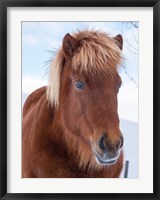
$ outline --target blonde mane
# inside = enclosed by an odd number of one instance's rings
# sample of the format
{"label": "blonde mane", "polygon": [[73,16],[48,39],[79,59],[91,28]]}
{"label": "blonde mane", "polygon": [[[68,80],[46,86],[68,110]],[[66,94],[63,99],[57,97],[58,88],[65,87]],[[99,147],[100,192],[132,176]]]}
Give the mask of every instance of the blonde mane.
{"label": "blonde mane", "polygon": [[[101,31],[86,30],[84,31],[80,31],[72,35],[80,44],[80,46],[73,57],[72,56],[71,64],[71,68],[76,71],[80,73],[84,72],[92,74],[98,74],[102,73],[107,75],[112,76],[116,73],[117,73],[117,67],[121,62],[122,60],[121,51],[118,46],[118,42],[113,38],[108,35],[108,34]],[[49,102],[57,107],[58,107],[59,103],[59,98],[60,82],[61,72],[63,67],[64,61],[63,49],[61,48],[57,53],[54,59],[51,64],[50,69],[49,79],[47,91],[47,97]]]}

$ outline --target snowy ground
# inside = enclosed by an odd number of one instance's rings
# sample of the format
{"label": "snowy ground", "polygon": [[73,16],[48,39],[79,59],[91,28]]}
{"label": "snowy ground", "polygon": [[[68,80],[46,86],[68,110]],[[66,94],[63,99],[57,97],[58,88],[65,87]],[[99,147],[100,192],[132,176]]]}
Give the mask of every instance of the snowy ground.
{"label": "snowy ground", "polygon": [[[120,127],[124,137],[124,148],[123,146],[124,152],[125,160],[129,161],[128,176],[128,178],[135,178],[133,179],[139,178],[139,171],[138,173],[139,167],[138,169],[139,165],[138,159],[139,151],[139,145],[138,140],[139,142],[138,129],[138,123],[132,122],[124,119],[120,119]],[[22,105],[23,105],[27,97],[27,94],[22,93]],[[124,168],[121,174],[122,179],[124,176]]]}
{"label": "snowy ground", "polygon": [[[124,151],[125,161],[128,160],[129,162],[128,178],[138,178],[139,176],[139,171],[138,173],[139,168],[139,164],[138,160],[140,159],[138,158],[139,152],[139,145],[138,140],[139,142],[138,129],[138,123],[135,123],[127,120],[121,119],[120,120],[120,124],[121,130],[123,134],[124,138]],[[124,169],[121,176],[122,178],[124,174]]]}

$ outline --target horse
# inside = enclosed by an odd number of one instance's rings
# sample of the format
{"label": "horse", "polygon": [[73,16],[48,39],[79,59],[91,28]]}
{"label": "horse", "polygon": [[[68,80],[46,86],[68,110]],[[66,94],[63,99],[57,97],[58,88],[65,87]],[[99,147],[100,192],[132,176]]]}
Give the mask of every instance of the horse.
{"label": "horse", "polygon": [[62,43],[50,65],[48,83],[48,85],[38,89],[28,96],[23,108],[22,135],[22,177],[25,178],[119,178],[123,165],[123,135],[119,127],[119,123],[117,95],[122,82],[118,69],[123,60],[122,52],[123,42],[123,37],[119,34],[112,38],[108,33],[98,30],[80,30],[72,34],[67,33],[64,37]]}

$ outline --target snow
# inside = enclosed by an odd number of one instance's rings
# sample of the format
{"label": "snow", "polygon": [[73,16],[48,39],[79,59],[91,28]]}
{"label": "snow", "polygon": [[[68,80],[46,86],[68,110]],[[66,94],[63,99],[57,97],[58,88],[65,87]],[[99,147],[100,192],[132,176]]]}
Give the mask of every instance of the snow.
{"label": "snow", "polygon": [[[138,127],[138,123],[137,123],[123,119],[120,119],[120,126],[122,133],[124,137],[124,145],[123,149],[124,151],[124,155],[125,161],[128,160],[129,162],[128,178],[138,178],[139,176],[138,168],[139,164],[138,159],[139,161],[138,155],[139,157],[139,144]],[[124,175],[124,168],[121,175],[122,178]]]}
{"label": "snow", "polygon": [[27,99],[28,95],[29,94],[23,93],[22,94],[22,108],[24,104],[26,99]]}
{"label": "snow", "polygon": [[[139,178],[139,167],[138,169],[139,164],[138,159],[139,161],[138,155],[139,157],[139,138],[138,127],[138,123],[134,122],[124,119],[120,119],[120,128],[124,137],[124,144],[123,148],[124,154],[124,167],[125,165],[125,161],[129,161],[128,177],[126,178],[135,178],[133,179]],[[23,105],[28,95],[26,93],[22,93],[22,105]],[[125,177],[124,176],[124,169],[123,169],[121,174],[121,178]]]}

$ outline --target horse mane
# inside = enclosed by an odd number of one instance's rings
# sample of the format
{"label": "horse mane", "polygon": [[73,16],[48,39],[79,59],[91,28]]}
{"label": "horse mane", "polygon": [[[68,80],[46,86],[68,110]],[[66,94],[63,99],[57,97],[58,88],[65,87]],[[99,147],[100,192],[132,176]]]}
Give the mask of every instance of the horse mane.
{"label": "horse mane", "polygon": [[[109,36],[107,33],[100,31],[88,30],[84,30],[73,34],[73,36],[80,44],[80,46],[72,58],[71,64],[71,68],[77,72],[81,73],[85,72],[86,73],[90,73],[91,75],[96,74],[105,74],[112,77],[113,76],[117,73],[117,66],[121,63],[122,59],[121,52],[117,44],[118,43],[114,38]],[[62,46],[59,51],[57,53],[50,66],[49,78],[47,92],[47,97],[49,102],[56,107],[58,107],[59,103],[59,99],[60,81],[61,73],[63,68],[64,62],[65,57],[64,56]]]}

